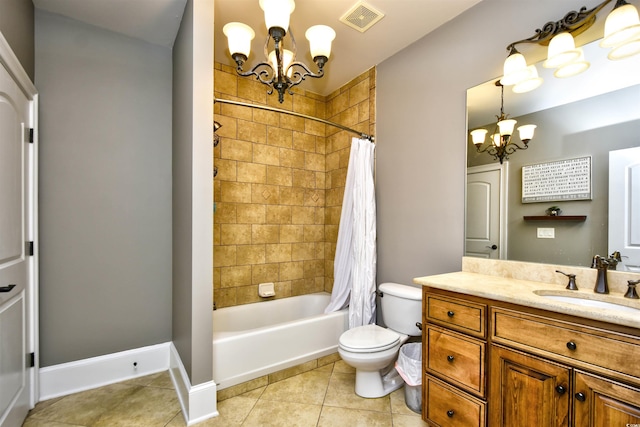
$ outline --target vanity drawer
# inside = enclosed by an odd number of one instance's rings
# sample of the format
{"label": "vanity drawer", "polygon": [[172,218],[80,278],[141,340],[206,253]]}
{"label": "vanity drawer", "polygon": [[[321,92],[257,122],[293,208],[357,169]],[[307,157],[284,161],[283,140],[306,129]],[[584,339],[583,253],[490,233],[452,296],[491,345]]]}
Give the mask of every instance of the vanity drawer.
{"label": "vanity drawer", "polygon": [[634,377],[640,377],[640,364],[629,362],[640,360],[640,339],[594,328],[534,315],[527,314],[500,308],[492,308],[492,323],[491,327],[492,341],[506,344],[548,357],[561,356],[565,362],[567,357],[575,362],[581,362],[618,372],[623,372]]}
{"label": "vanity drawer", "polygon": [[435,426],[446,427],[458,427],[463,426],[467,427],[478,426],[486,426],[486,404],[482,401],[466,394],[427,374],[425,378],[425,401],[426,401],[424,417],[426,421]]}
{"label": "vanity drawer", "polygon": [[425,315],[426,321],[437,323],[452,329],[482,338],[486,338],[486,316],[487,306],[465,300],[435,295],[425,292]]}
{"label": "vanity drawer", "polygon": [[433,374],[446,381],[451,383],[480,397],[485,397],[485,343],[476,339],[460,334],[429,325],[426,332],[426,345],[427,349],[425,369],[428,373]]}

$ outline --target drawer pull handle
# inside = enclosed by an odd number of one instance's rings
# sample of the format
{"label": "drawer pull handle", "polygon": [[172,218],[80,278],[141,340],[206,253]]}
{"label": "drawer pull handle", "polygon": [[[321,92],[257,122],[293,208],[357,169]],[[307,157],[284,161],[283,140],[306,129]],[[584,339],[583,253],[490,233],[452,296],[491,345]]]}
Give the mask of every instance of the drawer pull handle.
{"label": "drawer pull handle", "polygon": [[578,401],[583,402],[586,400],[586,397],[584,393],[580,392],[579,392],[575,394],[575,397]]}
{"label": "drawer pull handle", "polygon": [[557,393],[561,395],[562,395],[566,392],[566,388],[562,385],[558,385],[556,388]]}
{"label": "drawer pull handle", "polygon": [[454,361],[454,357],[453,355],[449,355],[448,354],[447,359],[449,362],[453,362]]}
{"label": "drawer pull handle", "polygon": [[447,416],[451,418],[454,416],[454,410],[448,410],[447,412]]}
{"label": "drawer pull handle", "polygon": [[455,313],[452,311],[448,311],[447,314],[449,318],[454,317]]}
{"label": "drawer pull handle", "polygon": [[575,342],[571,341],[567,343],[566,346],[568,349],[573,351],[576,350],[577,346]]}

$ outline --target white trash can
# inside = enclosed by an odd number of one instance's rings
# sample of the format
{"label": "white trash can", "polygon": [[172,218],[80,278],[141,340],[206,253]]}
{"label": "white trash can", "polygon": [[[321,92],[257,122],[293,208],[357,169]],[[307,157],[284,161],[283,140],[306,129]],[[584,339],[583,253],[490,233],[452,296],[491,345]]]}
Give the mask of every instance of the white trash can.
{"label": "white trash can", "polygon": [[422,386],[422,343],[410,343],[403,345],[400,349],[398,359],[395,364],[396,369],[405,382],[405,386],[404,390],[405,396],[405,403],[411,410],[417,413],[421,413],[422,401],[421,384]]}

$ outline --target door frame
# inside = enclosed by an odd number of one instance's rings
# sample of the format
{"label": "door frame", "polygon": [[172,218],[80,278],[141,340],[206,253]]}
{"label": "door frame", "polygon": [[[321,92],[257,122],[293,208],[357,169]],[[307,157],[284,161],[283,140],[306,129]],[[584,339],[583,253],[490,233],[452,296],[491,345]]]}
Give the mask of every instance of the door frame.
{"label": "door frame", "polygon": [[38,120],[38,93],[34,85],[0,30],[0,61],[6,69],[12,78],[31,103],[31,114],[29,127],[33,129],[33,143],[29,143],[26,151],[30,153],[28,182],[25,186],[24,193],[27,200],[27,221],[25,233],[26,240],[34,242],[33,256],[27,256],[27,297],[25,301],[27,313],[26,325],[27,341],[26,339],[27,351],[35,354],[34,367],[29,369],[30,392],[30,404],[32,408],[39,399],[39,330],[38,325],[39,297],[38,293],[39,285],[38,278],[39,274],[38,237]]}
{"label": "door frame", "polygon": [[500,175],[499,208],[500,219],[499,224],[499,230],[500,234],[498,252],[499,252],[498,259],[502,260],[507,259],[508,248],[507,245],[508,240],[507,231],[507,223],[508,205],[507,201],[508,187],[508,182],[509,162],[507,161],[502,164],[497,163],[475,166],[466,167],[465,184],[465,205],[464,244],[466,248],[467,224],[466,225],[467,210],[467,187],[468,175],[472,173],[476,173],[498,171]]}

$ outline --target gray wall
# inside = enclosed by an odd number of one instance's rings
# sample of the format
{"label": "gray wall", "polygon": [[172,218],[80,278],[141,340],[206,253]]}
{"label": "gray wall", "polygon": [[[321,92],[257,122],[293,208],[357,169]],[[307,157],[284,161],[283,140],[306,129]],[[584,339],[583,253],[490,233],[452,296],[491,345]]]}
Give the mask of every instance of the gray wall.
{"label": "gray wall", "polygon": [[41,366],[47,366],[164,342],[171,341],[171,198],[171,50],[41,11],[36,11],[36,83],[40,96],[40,188],[40,332]]}
{"label": "gray wall", "polygon": [[34,7],[31,0],[0,0],[0,30],[23,67],[32,81],[34,80]]}
{"label": "gray wall", "polygon": [[[534,262],[555,263],[571,265],[590,266],[594,254],[608,254],[608,173],[609,151],[634,147],[640,145],[637,136],[640,132],[640,85],[515,118],[519,124],[532,123],[538,126],[528,149],[511,155],[509,162],[507,208],[508,249],[507,259]],[[592,156],[592,200],[522,203],[522,166],[539,163],[573,158]],[[553,222],[523,221],[523,215],[545,215],[545,210],[554,204],[562,208],[562,215],[586,215],[588,219],[584,222],[559,221]],[[485,153],[477,153],[469,140],[469,165],[490,164],[494,159]],[[536,234],[537,227],[551,227],[555,229],[555,239],[537,239]]]}
{"label": "gray wall", "polygon": [[464,207],[466,152],[466,90],[502,74],[502,65],[507,54],[505,48],[510,43],[530,36],[547,21],[560,19],[573,7],[579,9],[580,5],[552,0],[485,0],[463,14],[379,65],[377,85],[377,157],[376,171],[378,214],[378,282],[392,281],[410,283],[414,277],[460,270],[463,253]]}
{"label": "gray wall", "polygon": [[212,380],[212,357],[213,249],[213,24],[213,1],[189,0],[186,5],[181,26],[173,48],[173,257],[173,328],[172,339],[193,386]]}

